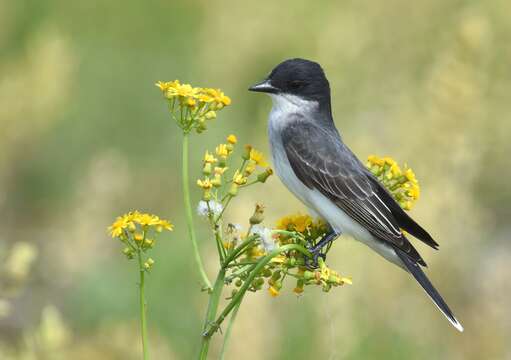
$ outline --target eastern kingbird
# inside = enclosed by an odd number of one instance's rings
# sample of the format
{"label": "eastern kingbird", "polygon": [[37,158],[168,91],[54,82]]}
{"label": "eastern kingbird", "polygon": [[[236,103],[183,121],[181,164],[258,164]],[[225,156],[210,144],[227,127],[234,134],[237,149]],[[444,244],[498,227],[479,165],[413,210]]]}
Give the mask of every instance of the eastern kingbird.
{"label": "eastern kingbird", "polygon": [[289,59],[276,66],[265,80],[248,89],[252,91],[268,93],[271,97],[273,104],[269,117],[268,131],[273,161],[277,174],[290,191],[310,209],[312,213],[321,217],[331,226],[331,232],[310,250],[317,256],[324,245],[331,242],[342,233],[350,235],[368,246],[386,259],[412,274],[440,310],[457,330],[464,331],[462,326],[421,269],[426,263],[405,236],[403,230],[437,250],[438,245],[429,234],[406,213],[383,186],[343,142],[332,118],[329,83],[320,65],[314,62],[302,59]]}

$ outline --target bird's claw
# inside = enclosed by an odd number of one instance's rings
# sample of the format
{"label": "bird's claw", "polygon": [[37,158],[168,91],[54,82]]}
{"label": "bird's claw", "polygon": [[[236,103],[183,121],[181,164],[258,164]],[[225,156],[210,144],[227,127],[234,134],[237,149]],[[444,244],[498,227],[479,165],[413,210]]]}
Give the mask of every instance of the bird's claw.
{"label": "bird's claw", "polygon": [[320,248],[311,245],[307,246],[307,248],[312,255],[312,258],[308,257],[305,262],[306,267],[310,269],[316,269],[319,267],[319,263],[318,258],[322,258],[324,262],[326,259],[326,254],[322,253],[322,249],[323,248],[319,247]]}

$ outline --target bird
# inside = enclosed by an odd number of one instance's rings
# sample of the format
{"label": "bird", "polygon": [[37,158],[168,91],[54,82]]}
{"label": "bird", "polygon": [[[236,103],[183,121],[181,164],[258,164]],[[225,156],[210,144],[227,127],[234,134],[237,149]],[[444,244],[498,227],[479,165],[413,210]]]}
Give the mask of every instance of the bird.
{"label": "bird", "polygon": [[268,134],[272,159],[276,173],[286,187],[306,206],[312,214],[325,220],[331,230],[311,250],[316,260],[323,246],[330,245],[340,234],[346,234],[366,245],[387,260],[411,274],[450,323],[462,333],[463,327],[421,268],[427,266],[425,261],[407,238],[406,232],[436,250],[439,246],[429,233],[407,214],[375,176],[361,162],[345,143],[334,123],[332,114],[330,86],[322,67],[316,62],[298,58],[284,60],[274,68],[264,80],[250,87],[249,91],[265,93],[272,98],[272,106],[268,119]]}

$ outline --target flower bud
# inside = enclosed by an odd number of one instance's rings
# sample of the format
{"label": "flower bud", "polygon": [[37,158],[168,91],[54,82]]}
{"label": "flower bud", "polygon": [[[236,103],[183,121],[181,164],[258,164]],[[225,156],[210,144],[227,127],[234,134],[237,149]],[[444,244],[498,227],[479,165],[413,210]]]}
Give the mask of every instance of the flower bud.
{"label": "flower bud", "polygon": [[143,244],[144,246],[144,247],[148,248],[152,248],[154,245],[154,240],[152,239],[145,239]]}
{"label": "flower bud", "polygon": [[263,272],[263,276],[267,278],[272,276],[272,273],[270,269],[265,269]]}
{"label": "flower bud", "polygon": [[205,114],[205,118],[209,120],[216,118],[216,114],[215,111],[209,111]]}
{"label": "flower bud", "polygon": [[270,286],[268,290],[271,296],[274,297],[278,296],[279,294],[279,290],[277,289],[273,286]]}
{"label": "flower bud", "polygon": [[123,252],[124,255],[129,259],[133,259],[134,256],[133,251],[131,248],[127,247],[125,247],[122,252]]}
{"label": "flower bud", "polygon": [[247,144],[246,146],[245,144],[244,150],[242,154],[242,159],[247,160],[251,159],[250,158],[250,153],[252,149],[252,146]]}
{"label": "flower bud", "polygon": [[258,174],[257,179],[259,182],[264,183],[266,182],[267,178],[273,174],[273,170],[271,168],[267,168],[263,173]]}
{"label": "flower bud", "polygon": [[235,286],[238,287],[242,286],[243,282],[241,279],[237,279],[235,283]]}
{"label": "flower bud", "polygon": [[134,234],[134,239],[136,242],[140,242],[142,241],[144,237],[142,233],[138,232]]}
{"label": "flower bud", "polygon": [[235,135],[232,134],[227,137],[227,142],[233,145],[237,143],[237,139]]}
{"label": "flower bud", "polygon": [[305,284],[303,279],[298,279],[297,282],[296,286],[293,290],[294,293],[298,295],[300,295],[304,290],[304,284]]}
{"label": "flower bud", "polygon": [[220,187],[222,183],[221,176],[222,175],[216,174],[215,175],[212,181],[211,182],[214,187]]}
{"label": "flower bud", "polygon": [[279,278],[280,280],[281,274],[281,272],[277,270],[278,271],[276,271],[272,274],[271,279],[274,284]]}
{"label": "flower bud", "polygon": [[205,164],[202,171],[204,175],[210,175],[212,170],[212,166],[211,163],[205,163]]}
{"label": "flower bud", "polygon": [[134,222],[130,221],[128,225],[128,230],[130,233],[134,233],[136,230],[136,226]]}
{"label": "flower bud", "polygon": [[314,272],[313,272],[306,270],[303,274],[303,278],[306,280],[310,280],[315,278],[315,276]]}
{"label": "flower bud", "polygon": [[260,204],[256,204],[255,210],[253,214],[250,218],[249,220],[251,225],[260,224],[264,219],[264,206]]}

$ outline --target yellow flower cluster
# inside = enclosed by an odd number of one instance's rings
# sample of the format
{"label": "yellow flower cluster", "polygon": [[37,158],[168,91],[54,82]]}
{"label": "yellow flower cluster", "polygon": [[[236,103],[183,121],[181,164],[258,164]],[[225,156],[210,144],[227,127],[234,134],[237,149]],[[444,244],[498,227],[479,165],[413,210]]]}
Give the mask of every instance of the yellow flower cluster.
{"label": "yellow flower cluster", "polygon": [[262,153],[246,145],[242,158],[242,165],[238,168],[232,169],[231,176],[227,176],[227,172],[230,168],[228,163],[237,143],[237,137],[232,134],[226,137],[226,142],[218,145],[213,153],[206,151],[204,155],[202,172],[204,177],[197,180],[197,184],[203,191],[203,195],[202,200],[207,201],[212,200],[219,201],[228,197],[236,196],[240,186],[246,186],[258,182],[265,182],[268,177],[273,173],[270,168],[266,168],[263,172],[259,173],[254,181],[249,182],[250,176],[254,173],[258,166],[263,167],[268,166]]}
{"label": "yellow flower cluster", "polygon": [[147,230],[148,227],[152,227],[158,232],[164,230],[173,231],[173,225],[169,221],[159,218],[158,216],[146,213],[142,213],[138,211],[134,211],[117,217],[113,224],[108,228],[110,234],[112,238],[121,237],[127,233],[125,232],[134,232],[139,225]]}
{"label": "yellow flower cluster", "polygon": [[[249,290],[254,291],[260,290],[265,282],[268,284],[268,292],[273,297],[279,296],[285,278],[295,278],[296,282],[293,292],[298,295],[302,294],[305,286],[310,285],[321,286],[324,291],[328,291],[333,287],[351,283],[351,279],[343,276],[328,267],[322,259],[318,259],[319,269],[309,269],[310,259],[306,258],[300,251],[289,251],[280,254],[272,259],[250,285]],[[319,219],[313,219],[310,215],[296,214],[283,217],[278,221],[274,230],[264,228],[259,225],[264,219],[263,214],[264,208],[258,205],[250,220],[251,225],[258,228],[251,233],[258,235],[259,241],[248,246],[239,261],[241,267],[254,262],[265,256],[272,250],[288,244],[296,244],[305,247],[316,244],[329,230],[325,222]],[[237,287],[241,286],[246,278],[246,274],[241,272],[236,283]]]}
{"label": "yellow flower cluster", "polygon": [[199,133],[207,129],[205,121],[216,118],[216,112],[231,104],[231,99],[227,96],[219,89],[194,87],[189,84],[181,84],[179,80],[166,82],[158,81],[155,85],[159,88],[164,96],[169,102],[170,111],[182,129],[187,132],[194,128]]}
{"label": "yellow flower cluster", "polygon": [[[138,254],[140,255],[155,246],[155,240],[151,238],[151,234],[161,233],[163,230],[172,231],[174,227],[170,222],[155,215],[146,213],[142,213],[138,211],[134,211],[117,217],[113,224],[107,228],[112,238],[117,238],[126,245],[122,252],[129,259],[133,259]],[[154,259],[148,258],[143,264],[145,270],[150,270],[154,263]]]}
{"label": "yellow flower cluster", "polygon": [[413,207],[414,203],[420,196],[420,186],[412,169],[406,166],[404,171],[400,168],[396,161],[389,157],[385,157],[381,158],[374,155],[369,155],[366,166],[382,183],[404,210],[409,210]]}
{"label": "yellow flower cluster", "polygon": [[325,222],[320,219],[314,220],[310,215],[306,214],[301,214],[297,213],[299,214],[294,214],[283,217],[277,221],[276,225],[276,229],[290,231],[295,231],[300,233],[304,233],[312,231],[326,231],[326,226]]}

